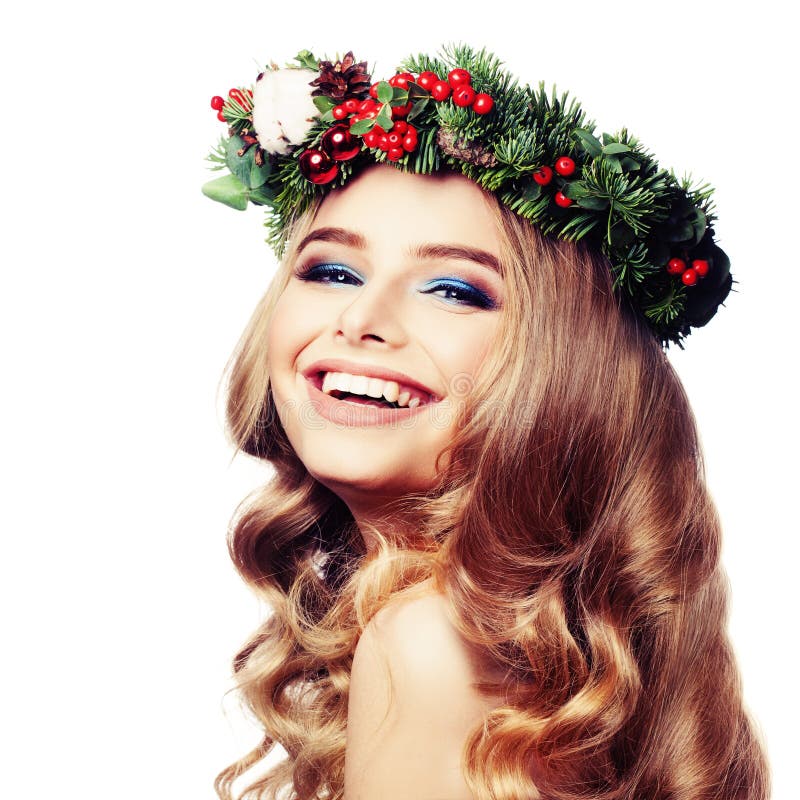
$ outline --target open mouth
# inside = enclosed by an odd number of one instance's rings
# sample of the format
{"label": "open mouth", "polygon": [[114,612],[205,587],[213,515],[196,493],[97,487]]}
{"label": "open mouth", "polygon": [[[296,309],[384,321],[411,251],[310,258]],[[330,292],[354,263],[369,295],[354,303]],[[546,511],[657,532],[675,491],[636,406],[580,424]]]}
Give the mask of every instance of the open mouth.
{"label": "open mouth", "polygon": [[[377,397],[362,393],[333,388],[328,383],[328,387],[323,393],[332,399],[356,406],[366,406],[394,410],[409,410],[438,401],[438,398],[426,392],[401,386],[398,396],[396,389],[397,400],[391,400],[384,396]],[[323,391],[323,387],[326,383],[325,378],[328,373],[324,371],[318,371],[306,377],[319,391]]]}

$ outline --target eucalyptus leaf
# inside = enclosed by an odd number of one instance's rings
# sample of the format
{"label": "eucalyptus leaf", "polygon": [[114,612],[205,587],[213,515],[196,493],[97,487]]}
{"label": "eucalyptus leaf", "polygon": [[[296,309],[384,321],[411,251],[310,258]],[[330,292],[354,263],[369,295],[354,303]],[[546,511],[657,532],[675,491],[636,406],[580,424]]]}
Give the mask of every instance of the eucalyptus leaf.
{"label": "eucalyptus leaf", "polygon": [[602,146],[599,140],[588,131],[584,129],[576,129],[572,135],[578,138],[585,152],[594,157],[598,156],[602,151]]}
{"label": "eucalyptus leaf", "polygon": [[245,146],[241,137],[233,136],[226,143],[226,164],[233,175],[247,188],[255,188],[264,184],[271,173],[271,167],[268,160],[260,167],[255,164],[256,145],[249,147],[242,157],[238,155],[238,150]]}
{"label": "eucalyptus leaf", "polygon": [[602,150],[605,155],[614,155],[622,153],[630,152],[631,148],[627,145],[619,142],[611,142],[603,146]]}
{"label": "eucalyptus leaf", "polygon": [[248,202],[248,195],[247,188],[233,175],[227,175],[208,182],[201,187],[203,194],[212,199],[238,210],[246,210]]}
{"label": "eucalyptus leaf", "polygon": [[411,122],[421,114],[422,114],[429,102],[429,97],[426,96],[415,102],[406,118],[406,122]]}
{"label": "eucalyptus leaf", "polygon": [[268,205],[272,206],[274,204],[275,194],[266,184],[256,189],[253,189],[248,192],[250,201],[257,205]]}
{"label": "eucalyptus leaf", "polygon": [[317,109],[323,114],[338,104],[332,99],[326,96],[314,96],[312,100]]}
{"label": "eucalyptus leaf", "polygon": [[378,101],[385,104],[390,103],[393,97],[393,87],[386,81],[382,81],[378,83],[377,91]]}

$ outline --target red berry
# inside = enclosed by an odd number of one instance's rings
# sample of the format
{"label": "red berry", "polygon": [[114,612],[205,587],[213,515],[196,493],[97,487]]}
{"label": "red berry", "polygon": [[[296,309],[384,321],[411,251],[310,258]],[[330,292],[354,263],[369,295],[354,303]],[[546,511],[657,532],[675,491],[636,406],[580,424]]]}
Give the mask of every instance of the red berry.
{"label": "red berry", "polygon": [[439,79],[435,73],[431,71],[423,71],[417,80],[418,85],[427,90],[430,91],[432,87]]}
{"label": "red berry", "polygon": [[399,106],[392,107],[392,118],[402,118],[407,116],[411,109],[413,103],[409,102],[407,104]]}
{"label": "red berry", "polygon": [[382,151],[387,152],[389,149],[388,137],[386,134],[382,134],[379,138],[378,146]]}
{"label": "red berry", "polygon": [[574,160],[569,157],[565,156],[557,159],[555,166],[555,171],[560,175],[565,177],[574,174],[576,166]]}
{"label": "red berry", "polygon": [[553,171],[551,167],[545,165],[533,173],[533,178],[536,183],[542,186],[548,185],[553,180]]}
{"label": "red berry", "polygon": [[450,96],[452,89],[449,83],[445,81],[439,80],[431,86],[431,94],[436,101],[443,101]]}
{"label": "red berry", "polygon": [[469,85],[471,81],[471,74],[466,70],[458,68],[450,71],[448,75],[448,82],[453,89],[463,85]]}
{"label": "red berry", "polygon": [[667,264],[667,272],[672,275],[679,275],[683,273],[686,268],[686,263],[681,259],[676,257],[669,260]]}
{"label": "red berry", "polygon": [[411,73],[403,72],[404,73],[399,73],[393,76],[388,81],[391,86],[407,89],[409,81],[413,81],[414,77]]}
{"label": "red berry", "polygon": [[227,121],[222,111],[220,110],[217,115],[218,120],[222,122],[227,122]]}
{"label": "red berry", "polygon": [[229,90],[229,97],[237,103],[241,107],[245,110],[248,110],[250,106],[248,101],[239,89],[233,88]]}
{"label": "red berry", "polygon": [[220,96],[213,96],[211,99],[211,105],[210,103],[212,109],[220,112],[224,104],[224,99]]}
{"label": "red berry", "polygon": [[408,125],[405,121],[401,120],[396,120],[393,124],[391,132],[397,133],[402,135],[406,133],[408,129]]}
{"label": "red berry", "polygon": [[494,101],[492,97],[484,93],[477,93],[472,104],[472,110],[481,115],[489,113],[492,109],[494,105]]}
{"label": "red berry", "polygon": [[348,113],[342,104],[334,106],[332,110],[332,115],[335,120],[342,120],[346,117]]}
{"label": "red berry", "polygon": [[708,274],[709,268],[709,262],[704,259],[696,259],[692,261],[692,267],[697,273],[700,278],[704,277]]}
{"label": "red berry", "polygon": [[366,145],[371,148],[374,148],[378,146],[380,135],[378,132],[373,129],[364,134],[363,139]]}
{"label": "red berry", "polygon": [[359,101],[351,98],[344,101],[343,105],[348,113],[355,113],[358,109]]}
{"label": "red berry", "polygon": [[394,132],[390,132],[392,133],[387,134],[387,140],[391,148],[399,147],[402,145],[402,141],[403,137],[399,134]]}
{"label": "red berry", "polygon": [[358,107],[358,111],[363,113],[364,112],[374,110],[377,108],[377,104],[374,100],[370,99],[366,99],[360,103]]}
{"label": "red berry", "polygon": [[463,85],[459,85],[453,92],[452,98],[455,105],[462,107],[471,106],[476,96],[474,89],[469,85],[465,84]]}
{"label": "red berry", "polygon": [[376,100],[378,99],[377,89],[378,89],[379,82],[376,82],[371,85],[369,92],[370,96]]}
{"label": "red berry", "polygon": [[387,155],[388,159],[392,161],[396,161],[400,159],[405,153],[402,147],[391,147],[388,151]]}
{"label": "red berry", "polygon": [[555,203],[559,206],[565,208],[573,204],[573,200],[569,198],[560,191],[557,191],[554,196]]}
{"label": "red berry", "polygon": [[357,122],[361,121],[363,118],[363,116],[359,114],[353,114],[350,118],[348,122],[350,126],[352,126]]}
{"label": "red berry", "polygon": [[388,132],[381,127],[382,126],[375,124],[371,130],[378,134],[380,136],[387,134],[387,133]]}
{"label": "red berry", "polygon": [[681,278],[683,283],[688,286],[692,286],[696,284],[698,279],[698,274],[694,268],[688,268],[682,273]]}
{"label": "red berry", "polygon": [[403,137],[402,144],[402,148],[408,152],[412,152],[417,146],[418,142],[416,134],[408,133]]}

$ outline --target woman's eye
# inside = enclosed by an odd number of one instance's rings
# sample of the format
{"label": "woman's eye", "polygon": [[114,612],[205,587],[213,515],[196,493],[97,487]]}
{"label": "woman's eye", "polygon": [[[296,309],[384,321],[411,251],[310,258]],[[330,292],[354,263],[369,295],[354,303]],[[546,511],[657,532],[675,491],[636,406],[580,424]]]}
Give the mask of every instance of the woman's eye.
{"label": "woman's eye", "polygon": [[298,271],[297,276],[300,280],[314,282],[333,284],[345,284],[349,281],[356,281],[359,279],[347,269],[339,264],[325,264],[318,264],[309,266]]}
{"label": "woman's eye", "polygon": [[495,307],[494,301],[483,292],[469,285],[470,284],[458,283],[438,283],[423,293],[430,294],[441,292],[445,293],[444,299],[454,299],[458,305],[471,305],[486,309],[491,309]]}

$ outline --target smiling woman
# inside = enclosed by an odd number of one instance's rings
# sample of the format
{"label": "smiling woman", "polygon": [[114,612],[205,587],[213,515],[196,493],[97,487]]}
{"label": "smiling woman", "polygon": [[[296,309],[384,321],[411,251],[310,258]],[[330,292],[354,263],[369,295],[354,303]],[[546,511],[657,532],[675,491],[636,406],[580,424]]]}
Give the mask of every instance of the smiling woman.
{"label": "smiling woman", "polygon": [[[227,420],[236,447],[273,465],[274,478],[239,509],[230,534],[230,552],[240,573],[273,612],[233,661],[240,690],[265,731],[260,746],[218,775],[216,789],[223,800],[233,797],[233,782],[280,743],[289,757],[246,785],[245,798],[308,800],[422,799],[766,800],[770,780],[762,745],[743,703],[738,670],[725,632],[727,600],[719,520],[707,489],[698,433],[685,392],[662,347],[708,322],[731,285],[726,256],[714,243],[707,200],[660,172],[627,135],[597,140],[572,108],[504,82],[495,61],[464,48],[449,73],[438,61],[414,62],[415,70],[372,86],[382,109],[350,123],[350,139],[335,121],[372,112],[362,66],[349,55],[335,65],[322,61],[312,84],[338,98],[293,146],[252,156],[246,94],[226,122],[240,121],[231,163],[242,182],[212,189],[271,203],[282,252],[281,266],[237,346],[228,374]],[[388,140],[392,106],[402,127],[404,151]],[[383,137],[388,148],[377,162],[366,151]],[[465,112],[472,91],[472,114],[492,116],[483,128]],[[413,112],[422,132],[408,134]]]}

